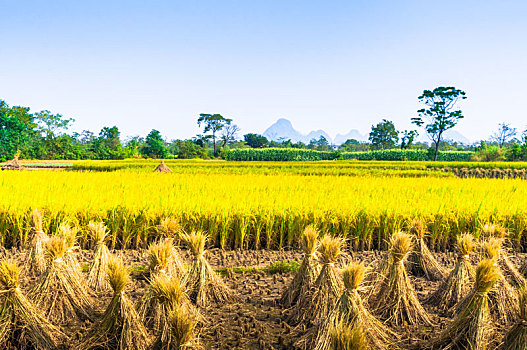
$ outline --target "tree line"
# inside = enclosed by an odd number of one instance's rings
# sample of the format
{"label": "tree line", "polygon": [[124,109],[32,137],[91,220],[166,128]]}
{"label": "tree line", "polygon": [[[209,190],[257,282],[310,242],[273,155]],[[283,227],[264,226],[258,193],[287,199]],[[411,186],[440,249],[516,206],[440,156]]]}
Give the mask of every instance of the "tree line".
{"label": "tree line", "polygon": [[338,146],[332,145],[322,136],[306,144],[285,139],[276,141],[269,140],[263,135],[252,133],[244,134],[241,139],[238,134],[240,130],[233,120],[218,114],[200,114],[197,119],[197,125],[203,129],[203,133],[186,140],[172,140],[167,143],[159,130],[152,130],[144,137],[136,136],[122,140],[118,126],[104,127],[97,133],[87,130],[80,132],[66,132],[75,120],[46,110],[31,114],[28,107],[10,106],[4,101],[0,99],[0,161],[11,159],[17,154],[26,159],[65,159],[69,160],[86,159],[120,159],[138,157],[161,158],[200,158],[207,159],[221,156],[221,152],[226,149],[245,148],[264,148],[268,147],[310,149],[323,151],[338,150],[345,152],[352,152],[400,148],[405,149],[428,149],[432,159],[436,159],[439,150],[473,150],[475,160],[489,161],[506,160],[527,160],[527,130],[522,133],[508,124],[502,123],[489,141],[483,141],[478,145],[464,145],[444,139],[444,133],[455,126],[464,117],[461,110],[456,109],[458,103],[466,98],[465,92],[454,87],[439,87],[432,90],[425,90],[417,99],[424,105],[410,121],[430,138],[431,145],[416,141],[419,130],[397,130],[392,121],[384,119],[371,127],[368,142],[351,139]]}

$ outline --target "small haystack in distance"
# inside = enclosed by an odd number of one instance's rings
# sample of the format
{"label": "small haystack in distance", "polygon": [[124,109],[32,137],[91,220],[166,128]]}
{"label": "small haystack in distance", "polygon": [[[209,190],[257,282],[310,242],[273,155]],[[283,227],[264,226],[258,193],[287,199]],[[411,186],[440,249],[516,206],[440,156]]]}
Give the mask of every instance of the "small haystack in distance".
{"label": "small haystack in distance", "polygon": [[176,276],[180,279],[182,278],[186,271],[179,255],[173,244],[173,239],[169,238],[166,238],[150,244],[148,251],[148,256],[149,266],[148,271],[151,277],[156,274],[161,273],[171,276]]}
{"label": "small haystack in distance", "polygon": [[373,298],[372,305],[379,317],[394,326],[401,326],[405,324],[428,326],[433,325],[427,313],[419,301],[405,269],[404,262],[411,251],[413,247],[411,236],[403,232],[398,232],[393,234],[390,240],[389,257],[388,266],[377,290],[377,294]]}
{"label": "small haystack in distance", "polygon": [[[498,275],[498,279],[489,293],[490,313],[494,320],[504,325],[506,325],[510,322],[514,321],[517,315],[515,311],[518,304],[518,295],[516,289],[514,289],[506,279],[500,268],[499,260],[499,256],[502,245],[502,239],[498,238],[489,238],[481,246],[483,256],[487,259],[492,260],[496,266],[496,270]],[[462,302],[460,307],[463,307]]]}
{"label": "small haystack in distance", "polygon": [[43,221],[42,212],[37,209],[34,209],[31,214],[31,221],[32,225],[31,230],[31,238],[29,244],[29,249],[28,256],[25,262],[25,270],[29,271],[31,275],[38,276],[46,270],[47,262],[45,244],[49,237],[43,230]]}
{"label": "small haystack in distance", "polygon": [[[155,335],[161,332],[166,332],[167,320],[169,314],[172,309],[176,307],[184,307],[195,313],[197,312],[186,294],[182,285],[178,279],[164,274],[156,274],[150,281],[150,286],[138,305],[138,313],[146,327],[154,331]],[[166,334],[162,337],[169,336]]]}
{"label": "small haystack in distance", "polygon": [[182,234],[182,239],[193,255],[190,267],[184,280],[191,301],[196,305],[200,307],[206,307],[210,306],[211,302],[224,303],[234,301],[236,298],[233,291],[228,287],[221,278],[212,268],[204,256],[207,235],[201,231],[193,231],[191,234]]}
{"label": "small haystack in distance", "polygon": [[356,325],[356,326],[352,328],[346,325],[341,323],[336,328],[332,329],[331,333],[331,337],[330,350],[366,350],[371,349],[368,345],[366,337],[360,325]]}
{"label": "small haystack in distance", "polygon": [[17,154],[15,154],[14,158],[3,165],[1,166],[1,170],[23,170],[24,168],[19,161],[19,155]]}
{"label": "small haystack in distance", "polygon": [[70,266],[66,264],[64,257],[67,247],[64,238],[54,237],[49,238],[46,244],[46,252],[48,260],[46,271],[42,274],[30,293],[32,300],[38,307],[40,312],[52,322],[61,324],[81,320],[92,320],[94,312],[94,305],[91,297],[88,293],[84,282],[78,279],[72,271]]}
{"label": "small haystack in distance", "polygon": [[467,302],[450,326],[443,331],[436,339],[420,348],[427,349],[460,349],[483,350],[491,347],[489,345],[493,330],[490,320],[489,303],[489,293],[496,281],[500,278],[498,270],[493,260],[488,259],[480,262],[477,267],[476,272],[476,282],[473,291],[467,297]]}
{"label": "small haystack in distance", "polygon": [[326,317],[334,306],[341,294],[343,289],[343,283],[339,272],[335,266],[335,262],[341,254],[341,250],[344,240],[337,237],[332,237],[326,234],[320,241],[318,251],[322,265],[320,272],[317,278],[306,296],[301,296],[299,301],[293,309],[289,319],[293,324],[303,323],[307,326],[315,325]]}
{"label": "small haystack in distance", "polygon": [[314,226],[309,225],[304,230],[302,237],[301,244],[304,255],[301,265],[293,279],[282,294],[280,301],[284,307],[288,308],[296,304],[299,299],[299,297],[307,295],[310,288],[315,281],[320,271],[320,266],[317,260],[317,248],[319,232]]}
{"label": "small haystack in distance", "polygon": [[58,347],[60,340],[67,338],[61,331],[41,315],[41,311],[34,306],[22,293],[19,287],[19,268],[14,262],[2,261],[0,264],[0,292],[2,297],[0,304],[0,348],[5,349],[54,349]]}
{"label": "small haystack in distance", "polygon": [[143,324],[132,303],[127,296],[125,292],[126,285],[131,281],[127,270],[120,259],[112,258],[108,264],[108,279],[113,291],[113,296],[101,319],[96,322],[89,332],[87,337],[77,348],[78,350],[97,349],[139,350],[145,350],[149,348],[151,342],[148,333]]}
{"label": "small haystack in distance", "polygon": [[152,348],[154,350],[200,350],[204,349],[199,340],[196,329],[197,322],[196,319],[189,310],[180,306],[172,309],[169,314],[167,320],[167,331],[164,337],[163,332],[159,334]]}
{"label": "small haystack in distance", "polygon": [[416,276],[422,276],[431,281],[442,281],[446,276],[446,271],[437,261],[427,246],[424,239],[427,232],[425,223],[421,219],[416,219],[412,221],[410,229],[412,234],[416,237],[416,244],[413,251],[410,254],[408,258],[409,268],[411,273]]}
{"label": "small haystack in distance", "polygon": [[163,162],[165,161],[161,161],[161,162],[156,168],[154,171],[154,172],[165,173],[170,173],[174,172]]}
{"label": "small haystack in distance", "polygon": [[357,263],[351,263],[343,269],[342,274],[345,290],[335,306],[330,313],[316,329],[316,336],[313,343],[306,347],[306,349],[323,350],[331,350],[331,332],[343,325],[352,328],[361,327],[367,344],[369,349],[384,350],[396,348],[394,344],[398,339],[397,335],[378,320],[366,309],[359,291],[362,282],[366,271],[364,265]]}
{"label": "small haystack in distance", "polygon": [[519,295],[519,319],[506,335],[503,341],[501,348],[503,350],[517,350],[521,349],[523,350],[527,349],[527,286],[523,286],[520,290]]}
{"label": "small haystack in distance", "polygon": [[107,276],[108,263],[111,257],[111,253],[105,243],[107,236],[107,228],[103,222],[90,222],[88,225],[89,234],[93,240],[94,244],[94,255],[93,262],[90,267],[87,279],[88,285],[89,287],[98,292],[108,290],[111,288],[108,281]]}
{"label": "small haystack in distance", "polygon": [[475,244],[473,236],[469,234],[464,234],[457,237],[457,246],[458,256],[456,264],[446,280],[426,299],[426,303],[437,307],[444,313],[456,305],[468,295],[473,288],[475,280],[475,271],[470,262],[470,255],[473,251]]}

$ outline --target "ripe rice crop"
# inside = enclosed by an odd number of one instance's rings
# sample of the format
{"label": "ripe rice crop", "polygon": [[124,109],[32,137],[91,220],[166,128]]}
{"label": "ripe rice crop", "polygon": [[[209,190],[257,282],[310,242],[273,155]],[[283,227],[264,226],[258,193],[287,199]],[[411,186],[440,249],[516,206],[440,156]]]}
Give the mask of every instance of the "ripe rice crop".
{"label": "ripe rice crop", "polygon": [[[91,221],[103,221],[109,229],[109,247],[145,247],[161,234],[158,227],[163,220],[169,217],[178,221],[184,231],[201,230],[208,232],[211,244],[225,248],[236,247],[242,248],[255,247],[273,248],[298,246],[303,229],[310,223],[322,231],[345,237],[354,248],[384,248],[391,232],[408,228],[413,219],[419,218],[428,223],[428,244],[432,250],[450,247],[457,235],[469,231],[478,237],[484,224],[494,223],[506,226],[515,242],[522,243],[527,224],[527,184],[524,180],[492,179],[464,179],[432,176],[408,178],[396,175],[405,168],[367,168],[361,161],[353,169],[352,162],[286,163],[282,165],[252,163],[246,166],[239,163],[218,161],[166,162],[175,172],[171,174],[157,174],[151,173],[158,161],[144,161],[151,165],[149,171],[121,170],[109,172],[0,171],[0,238],[5,246],[26,245],[31,235],[31,211],[36,208],[44,210],[44,232],[54,232],[65,218],[77,227],[85,227]],[[86,248],[91,238],[86,231],[81,231],[77,243]],[[352,170],[359,175],[342,176]],[[408,171],[430,171],[424,169]]]}

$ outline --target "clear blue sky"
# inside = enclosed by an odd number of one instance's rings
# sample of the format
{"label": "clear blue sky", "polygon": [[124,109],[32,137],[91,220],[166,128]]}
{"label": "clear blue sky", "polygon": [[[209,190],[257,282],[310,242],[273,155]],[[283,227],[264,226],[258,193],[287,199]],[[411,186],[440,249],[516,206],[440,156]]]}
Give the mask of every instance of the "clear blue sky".
{"label": "clear blue sky", "polygon": [[451,84],[466,91],[469,98],[461,105],[466,117],[456,129],[470,139],[486,138],[503,120],[522,130],[527,127],[525,104],[527,93],[527,1],[449,1],[317,1],[299,0],[133,1],[46,1],[0,0],[0,97],[10,104],[31,106],[33,111],[47,109],[76,119],[74,130],[90,129],[98,132],[102,126],[118,125],[123,135],[145,135],[153,128],[160,129],[166,138],[188,138],[199,132],[196,122],[199,113],[220,113],[235,120],[243,132],[261,132],[279,117],[289,118],[300,132],[323,128],[332,136],[355,128],[366,134],[372,124],[384,118],[394,120],[399,129],[411,127],[409,121],[419,107],[417,97],[423,90]]}

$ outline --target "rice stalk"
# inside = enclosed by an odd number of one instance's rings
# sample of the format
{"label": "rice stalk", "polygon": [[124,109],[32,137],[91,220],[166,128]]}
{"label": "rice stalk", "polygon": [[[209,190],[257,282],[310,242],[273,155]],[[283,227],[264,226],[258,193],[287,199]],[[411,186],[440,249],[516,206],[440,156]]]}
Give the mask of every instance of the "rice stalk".
{"label": "rice stalk", "polygon": [[185,277],[184,282],[187,288],[188,294],[192,302],[199,307],[209,307],[211,302],[222,303],[230,302],[236,300],[234,293],[224,282],[221,278],[212,268],[204,256],[205,246],[207,239],[207,235],[201,231],[194,231],[189,234],[186,233],[182,234],[182,239],[193,255],[190,267]]}
{"label": "rice stalk", "polygon": [[197,323],[196,319],[192,313],[186,308],[179,306],[175,306],[170,311],[167,318],[167,336],[163,336],[163,332],[158,336],[153,346],[153,350],[200,350],[204,349],[199,340],[196,329]]}
{"label": "rice stalk", "polygon": [[343,324],[339,324],[338,326],[332,329],[330,337],[331,342],[329,349],[332,350],[366,350],[371,349],[360,325],[357,325],[353,327],[350,327]]}
{"label": "rice stalk", "polygon": [[426,234],[426,226],[423,221],[419,219],[414,219],[411,224],[411,232],[414,236],[417,243],[413,250],[410,254],[408,260],[410,271],[413,274],[417,276],[422,276],[431,281],[440,281],[444,279],[446,275],[445,269],[439,264],[429,249],[424,239]]}
{"label": "rice stalk", "polygon": [[76,251],[79,248],[76,244],[77,235],[78,229],[72,226],[68,223],[62,223],[58,228],[56,236],[63,238],[65,240],[66,248],[63,259],[65,264],[69,267],[71,274],[77,279],[82,281],[85,279],[80,265],[76,256]]}
{"label": "rice stalk", "polygon": [[373,298],[372,305],[379,317],[394,326],[401,326],[407,323],[413,325],[431,326],[432,323],[427,313],[419,301],[405,269],[404,262],[413,247],[411,236],[403,232],[395,232],[390,239],[389,259],[388,266],[377,290],[377,294]]}
{"label": "rice stalk", "polygon": [[176,237],[181,233],[182,229],[181,225],[177,219],[168,217],[163,219],[162,219],[160,223],[157,227],[157,229],[160,235],[161,236],[165,238],[172,238]]}
{"label": "rice stalk", "polygon": [[67,248],[66,241],[62,238],[53,236],[46,242],[46,253],[48,261],[48,266],[46,270],[39,278],[36,284],[30,292],[30,296],[35,305],[38,305],[39,311],[52,322],[61,324],[69,322],[92,320],[95,309],[93,301],[91,296],[88,292],[83,280],[80,280],[72,270],[71,266],[67,265],[65,259],[65,255]]}
{"label": "rice stalk", "polygon": [[467,297],[467,301],[450,326],[440,333],[438,337],[422,347],[426,349],[455,349],[486,350],[489,346],[492,339],[493,331],[492,324],[490,321],[489,298],[489,293],[494,286],[500,275],[494,260],[486,259],[479,263],[476,270],[476,282],[473,290]]}
{"label": "rice stalk", "polygon": [[57,349],[61,341],[67,338],[61,331],[40,314],[40,310],[35,307],[26,297],[19,288],[19,269],[15,262],[3,261],[0,264],[0,291],[1,295],[0,308],[0,347],[3,349]]}
{"label": "rice stalk", "polygon": [[49,237],[43,230],[43,223],[42,212],[37,209],[34,209],[31,214],[31,238],[29,242],[29,249],[27,258],[24,266],[26,270],[30,272],[31,275],[38,276],[46,270],[47,262],[45,251],[45,244]]}
{"label": "rice stalk", "polygon": [[121,259],[113,258],[108,262],[108,281],[113,290],[113,295],[111,300],[100,320],[95,323],[89,331],[87,337],[77,348],[78,350],[91,349],[143,350],[149,349],[151,341],[148,333],[134,307],[132,303],[125,293],[125,289],[130,281],[128,272]]}
{"label": "rice stalk", "polygon": [[319,274],[312,286],[305,295],[299,297],[298,302],[293,309],[289,321],[294,324],[302,323],[307,326],[313,325],[320,321],[327,316],[342,293],[343,287],[343,283],[339,272],[335,266],[335,262],[340,255],[344,240],[337,237],[332,237],[326,234],[320,241],[318,248],[319,255],[322,266]]}
{"label": "rice stalk", "polygon": [[102,222],[89,222],[88,227],[89,233],[94,243],[94,254],[93,263],[91,264],[87,279],[88,286],[98,292],[112,289],[111,288],[108,282],[107,275],[108,263],[111,257],[111,254],[105,242],[108,236],[106,225]]}
{"label": "rice stalk", "polygon": [[317,261],[317,250],[319,231],[314,226],[310,225],[304,229],[302,236],[301,243],[303,254],[301,266],[288,286],[282,294],[280,301],[284,307],[288,308],[296,304],[301,295],[306,295],[309,290],[316,279],[320,271],[320,267]]}
{"label": "rice stalk", "polygon": [[150,276],[152,276],[157,273],[163,273],[180,278],[186,273],[185,268],[178,253],[175,248],[173,243],[173,239],[169,238],[164,239],[150,244],[148,251],[149,270]]}
{"label": "rice stalk", "polygon": [[505,336],[502,344],[501,345],[501,350],[523,350],[527,349],[527,286],[520,287],[519,296],[519,307],[518,320],[512,328],[508,332]]}
{"label": "rice stalk", "polygon": [[472,289],[475,281],[475,271],[470,261],[470,254],[474,251],[475,244],[473,236],[469,234],[463,234],[457,238],[456,244],[458,256],[455,267],[451,271],[448,277],[425,301],[428,304],[436,306],[441,312],[446,312],[456,305],[468,295]]}

